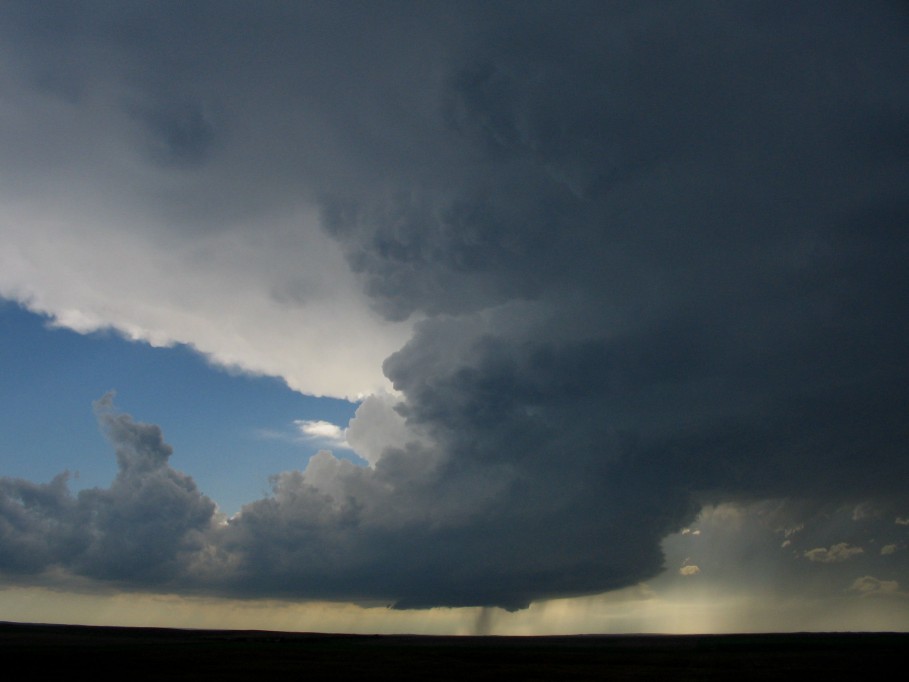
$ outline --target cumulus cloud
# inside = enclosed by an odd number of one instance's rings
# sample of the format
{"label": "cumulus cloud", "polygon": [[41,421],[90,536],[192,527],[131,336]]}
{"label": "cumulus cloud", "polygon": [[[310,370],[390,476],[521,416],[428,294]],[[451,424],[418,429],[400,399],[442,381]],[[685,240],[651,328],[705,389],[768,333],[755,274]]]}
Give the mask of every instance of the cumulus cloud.
{"label": "cumulus cloud", "polygon": [[[905,572],[909,558],[902,552],[881,557],[874,537],[887,532],[892,517],[888,511],[860,525],[852,520],[853,503],[830,505],[818,508],[817,501],[777,499],[724,504],[720,507],[704,507],[695,522],[702,533],[697,542],[696,555],[692,555],[692,538],[679,532],[669,536],[661,542],[668,566],[680,567],[697,565],[712,594],[761,594],[763,598],[812,599],[823,603],[828,599],[841,597],[843,589],[854,581],[857,575],[869,574],[892,579]],[[661,594],[691,589],[685,576],[677,568],[648,582]],[[799,531],[783,541],[781,546],[781,529],[801,526]],[[849,542],[830,542],[830,538],[844,539]]]}
{"label": "cumulus cloud", "polygon": [[881,547],[880,553],[883,557],[883,555],[890,555],[895,553],[897,549],[897,544],[888,544]]}
{"label": "cumulus cloud", "polygon": [[[71,569],[100,578],[144,570],[190,583],[246,594],[372,599],[399,605],[525,605],[534,599],[596,592],[634,584],[664,570],[660,540],[692,523],[703,504],[792,497],[878,508],[904,498],[909,276],[905,83],[909,54],[897,8],[802,6],[770,13],[760,5],[579,3],[570,14],[548,4],[466,3],[453,13],[444,2],[346,10],[314,5],[219,9],[193,1],[176,5],[74,5],[71,20],[48,23],[41,5],[9,3],[0,10],[6,111],[0,293],[79,331],[112,326],[134,339],[190,343],[218,363],[281,377],[304,393],[367,397],[345,436],[371,466],[360,467],[321,451],[304,470],[276,474],[271,497],[249,503],[230,523],[210,529],[211,503],[169,465],[158,431],[101,409],[122,467],[112,489],[71,497],[63,479],[44,485],[4,481],[10,570],[35,571],[72,556]],[[863,550],[827,539],[802,555],[810,561],[839,563]],[[53,520],[79,504],[98,510],[97,537]],[[159,557],[114,568],[111,558],[132,542]],[[201,532],[206,538],[190,565],[183,561]]]}
{"label": "cumulus cloud", "polygon": [[403,416],[395,408],[400,399],[384,392],[368,396],[358,407],[354,417],[350,422],[346,432],[347,441],[357,454],[373,466],[387,449],[400,449],[405,447],[409,441],[420,440],[420,435],[408,429]]}
{"label": "cumulus cloud", "polygon": [[74,574],[101,580],[138,585],[185,584],[187,566],[204,547],[215,513],[215,504],[199,492],[191,478],[171,468],[168,463],[172,450],[163,440],[158,426],[136,422],[130,416],[114,411],[110,396],[105,396],[95,405],[99,422],[114,448],[119,471],[110,488],[86,488],[73,497],[66,484],[67,476],[62,474],[49,484],[36,484],[14,479],[0,478],[0,542],[3,570],[16,574],[40,574],[58,566]]}
{"label": "cumulus cloud", "polygon": [[855,592],[864,597],[891,596],[906,596],[906,593],[900,592],[898,582],[889,580],[881,580],[871,576],[863,576],[855,580],[849,590]]}
{"label": "cumulus cloud", "polygon": [[294,423],[302,437],[307,440],[314,440],[324,442],[332,446],[341,447],[347,447],[346,434],[346,430],[333,423],[322,420],[295,420]]}
{"label": "cumulus cloud", "polygon": [[[245,506],[229,520],[218,517],[214,503],[199,492],[190,478],[169,466],[171,451],[157,426],[140,423],[114,409],[110,395],[96,403],[97,416],[115,451],[120,471],[110,488],[68,492],[65,475],[45,485],[0,478],[3,571],[24,579],[57,568],[71,574],[138,588],[157,586],[251,596],[346,599],[393,604],[399,607],[494,604],[511,609],[524,607],[540,595],[540,577],[544,575],[551,596],[593,591],[595,584],[567,574],[580,559],[597,560],[615,573],[596,578],[618,588],[646,569],[651,575],[660,569],[659,554],[647,542],[628,543],[625,525],[568,530],[565,525],[575,512],[563,500],[539,509],[515,508],[522,489],[513,471],[464,466],[447,460],[415,438],[402,448],[387,448],[372,467],[361,467],[321,450],[302,471],[289,471],[273,476],[273,495]],[[578,541],[554,552],[556,543],[577,532],[602,539],[602,547],[582,550]],[[519,522],[532,513],[537,529],[524,529]],[[501,583],[483,583],[492,572],[509,577]],[[622,557],[613,557],[611,549],[622,542]]]}
{"label": "cumulus cloud", "polygon": [[860,547],[851,546],[846,543],[839,543],[827,548],[819,547],[804,552],[802,555],[810,561],[822,563],[840,563],[846,561],[856,555],[863,554],[864,550]]}
{"label": "cumulus cloud", "polygon": [[696,575],[700,573],[700,569],[697,565],[691,564],[687,564],[679,568],[679,574],[686,576],[691,576]]}

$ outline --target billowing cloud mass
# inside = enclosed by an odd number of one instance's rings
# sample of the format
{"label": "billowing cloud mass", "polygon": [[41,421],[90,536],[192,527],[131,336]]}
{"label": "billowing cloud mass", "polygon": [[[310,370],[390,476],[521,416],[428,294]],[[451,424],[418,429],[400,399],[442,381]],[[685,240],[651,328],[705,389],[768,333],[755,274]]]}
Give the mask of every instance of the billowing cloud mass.
{"label": "billowing cloud mass", "polygon": [[138,423],[113,409],[111,396],[104,396],[95,406],[99,421],[115,449],[118,466],[117,476],[108,489],[88,489],[71,496],[64,474],[45,485],[7,478],[0,479],[0,540],[3,549],[0,567],[11,573],[39,573],[60,566],[77,575],[118,583],[161,586],[180,579],[188,562],[203,549],[215,510],[215,504],[199,492],[191,478],[171,468],[167,462],[173,450],[164,442],[160,428],[154,425]]}
{"label": "billowing cloud mass", "polygon": [[[407,607],[474,605],[520,608],[537,599],[602,592],[650,579],[665,569],[660,540],[691,525],[704,505],[793,499],[800,510],[867,504],[899,523],[907,517],[909,380],[909,137],[909,14],[896,3],[702,3],[320,3],[268,5],[194,2],[49,5],[9,2],[0,11],[3,98],[0,293],[79,331],[109,326],[153,343],[187,342],[221,364],[281,377],[303,393],[366,397],[345,435],[368,467],[320,452],[304,470],[276,473],[272,493],[225,521],[187,476],[171,470],[160,432],[100,404],[99,417],[117,451],[120,472],[110,489],[69,494],[64,477],[45,485],[4,478],[0,487],[0,555],[5,572],[30,577],[55,569],[99,580],[246,596],[348,599]],[[797,550],[812,562],[840,562],[862,551],[837,537]],[[767,547],[798,540],[795,514]],[[853,590],[892,592],[889,580],[866,577]],[[709,570],[696,556],[683,575]],[[302,432],[341,437],[309,422]]]}

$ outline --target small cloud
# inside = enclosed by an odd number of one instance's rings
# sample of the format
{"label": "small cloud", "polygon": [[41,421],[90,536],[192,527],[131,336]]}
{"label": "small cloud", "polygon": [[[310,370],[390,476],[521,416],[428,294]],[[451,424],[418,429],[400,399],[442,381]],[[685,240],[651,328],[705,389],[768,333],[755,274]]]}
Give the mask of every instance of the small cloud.
{"label": "small cloud", "polygon": [[857,521],[868,518],[875,518],[880,516],[881,514],[880,510],[876,509],[869,503],[863,503],[855,506],[852,512],[852,520]]}
{"label": "small cloud", "polygon": [[740,526],[743,520],[744,514],[742,509],[733,504],[719,504],[718,506],[702,510],[701,517],[704,521],[731,525],[732,526]]}
{"label": "small cloud", "polygon": [[832,546],[828,549],[824,548],[815,548],[804,552],[803,556],[809,560],[814,562],[827,563],[841,563],[856,555],[864,553],[864,550],[860,547],[851,546],[846,543],[839,543]]}
{"label": "small cloud", "polygon": [[894,522],[898,525],[909,525],[909,518],[900,517],[896,517]]}
{"label": "small cloud", "polygon": [[899,591],[899,585],[897,581],[880,580],[871,576],[863,576],[855,580],[849,590],[860,594],[864,597],[881,596],[907,596],[907,594]]}
{"label": "small cloud", "polygon": [[792,544],[790,540],[786,539],[781,545],[781,548],[785,548],[791,545]]}
{"label": "small cloud", "polygon": [[686,528],[681,531],[681,535],[686,536],[690,535],[693,536],[698,536],[702,533],[701,532],[698,528],[698,530],[693,530],[689,528]]}
{"label": "small cloud", "polygon": [[782,530],[784,537],[788,538],[793,535],[794,535],[804,529],[804,523],[800,523],[794,526],[785,528]]}
{"label": "small cloud", "polygon": [[301,436],[306,440],[317,440],[338,447],[348,447],[346,439],[346,430],[330,422],[322,420],[294,420],[294,424],[297,428]]}
{"label": "small cloud", "polygon": [[686,557],[681,566],[679,570],[679,573],[684,576],[692,576],[700,573],[700,568],[696,565],[690,563],[692,558]]}
{"label": "small cloud", "polygon": [[897,549],[897,544],[889,544],[882,547],[880,551],[880,555],[890,555],[895,553]]}

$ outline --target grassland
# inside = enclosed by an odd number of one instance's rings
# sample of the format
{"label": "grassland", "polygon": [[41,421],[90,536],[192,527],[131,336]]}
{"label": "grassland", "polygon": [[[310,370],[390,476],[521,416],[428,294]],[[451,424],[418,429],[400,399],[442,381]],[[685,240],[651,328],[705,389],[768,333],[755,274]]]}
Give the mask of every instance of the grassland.
{"label": "grassland", "polygon": [[248,680],[272,675],[297,680],[356,678],[371,680],[710,680],[750,681],[883,679],[890,671],[903,669],[909,657],[909,634],[873,633],[662,636],[486,637],[376,636],[265,632],[91,627],[0,623],[0,653],[10,680],[75,674],[133,680]]}

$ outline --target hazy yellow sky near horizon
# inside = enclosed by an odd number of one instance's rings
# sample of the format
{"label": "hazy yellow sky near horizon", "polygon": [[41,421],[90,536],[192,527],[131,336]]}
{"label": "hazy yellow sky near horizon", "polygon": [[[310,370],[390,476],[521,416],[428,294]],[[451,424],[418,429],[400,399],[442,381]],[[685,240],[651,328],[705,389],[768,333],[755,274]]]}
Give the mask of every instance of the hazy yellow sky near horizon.
{"label": "hazy yellow sky near horizon", "polygon": [[363,607],[351,604],[320,602],[298,603],[269,600],[233,600],[146,593],[94,594],[56,591],[34,587],[14,587],[0,590],[0,621],[93,625],[206,629],[244,629],[309,632],[374,634],[495,635],[628,634],[634,633],[679,634],[818,631],[903,631],[909,628],[909,612],[904,604],[844,595],[833,600],[781,599],[768,594],[724,593],[682,589],[657,593],[645,585],[596,596],[535,602],[528,609],[512,612],[496,608],[441,608],[399,611],[383,607]]}

